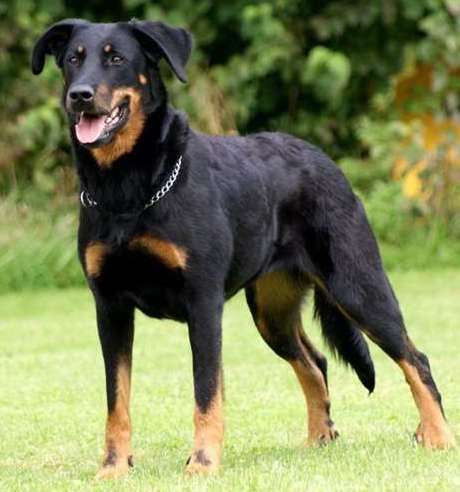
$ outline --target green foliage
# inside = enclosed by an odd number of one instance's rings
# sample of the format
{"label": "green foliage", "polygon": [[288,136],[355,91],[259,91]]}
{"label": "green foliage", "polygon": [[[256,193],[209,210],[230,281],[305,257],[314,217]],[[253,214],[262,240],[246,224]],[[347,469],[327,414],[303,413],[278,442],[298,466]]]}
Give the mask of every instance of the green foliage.
{"label": "green foliage", "polygon": [[57,88],[60,82],[60,76],[51,64],[46,68],[41,80],[32,76],[29,66],[30,50],[40,32],[64,10],[63,3],[58,0],[46,2],[11,0],[7,2],[0,1],[0,12],[4,12],[0,19],[0,92],[2,96],[0,108],[0,123],[2,130],[0,134],[0,191],[6,192],[12,188],[33,185],[53,192],[57,191],[56,183],[62,173],[59,169],[68,164],[68,144],[65,137],[64,120],[59,104]]}
{"label": "green foliage", "polygon": [[0,292],[9,292],[15,290],[49,287],[67,287],[77,285],[83,285],[84,281],[80,266],[77,260],[77,248],[76,235],[77,223],[75,213],[75,203],[70,210],[69,205],[61,203],[43,208],[43,198],[37,197],[22,197],[31,204],[27,206],[14,201],[10,195],[9,199],[0,203],[0,222],[2,226],[0,230]]}
{"label": "green foliage", "polygon": [[325,107],[337,108],[338,104],[342,99],[342,95],[350,79],[351,69],[350,61],[346,56],[339,52],[335,52],[322,46],[319,46],[312,49],[309,54],[302,77],[302,81],[308,86],[310,86],[316,98],[327,106]]}
{"label": "green foliage", "polygon": [[202,129],[246,132],[262,129],[283,129],[325,147],[333,157],[348,155],[359,157],[367,146],[359,140],[356,128],[362,116],[368,113],[371,100],[388,86],[392,76],[400,71],[404,64],[407,50],[421,59],[435,59],[440,52],[449,53],[448,61],[456,57],[457,22],[443,22],[452,15],[446,3],[427,1],[383,2],[362,0],[348,3],[333,1],[318,3],[305,0],[237,1],[227,4],[198,0],[157,1],[154,5],[148,0],[127,0],[110,3],[97,2],[83,6],[79,2],[57,0],[46,2],[10,0],[0,2],[0,11],[4,12],[0,25],[0,88],[7,97],[0,111],[0,122],[5,129],[0,138],[0,142],[7,150],[0,158],[0,186],[5,190],[17,183],[31,183],[40,187],[35,170],[52,175],[44,186],[59,189],[61,176],[56,170],[68,164],[68,137],[61,125],[63,118],[56,103],[60,88],[59,75],[52,62],[48,63],[44,76],[37,80],[30,74],[28,65],[32,44],[47,25],[61,17],[80,16],[100,20],[128,19],[132,17],[160,19],[187,27],[195,34],[195,50],[190,68],[190,85],[179,90],[176,81],[172,85],[172,96],[192,115],[192,121]]}
{"label": "green foliage", "polygon": [[420,223],[420,213],[413,209],[413,204],[401,193],[401,184],[393,182],[387,183],[379,182],[365,199],[366,209],[375,234],[378,237],[385,265],[389,269],[396,269],[400,270],[448,267],[459,265],[460,249],[460,241],[452,241],[452,233],[445,223],[436,218],[429,222],[429,226]]}

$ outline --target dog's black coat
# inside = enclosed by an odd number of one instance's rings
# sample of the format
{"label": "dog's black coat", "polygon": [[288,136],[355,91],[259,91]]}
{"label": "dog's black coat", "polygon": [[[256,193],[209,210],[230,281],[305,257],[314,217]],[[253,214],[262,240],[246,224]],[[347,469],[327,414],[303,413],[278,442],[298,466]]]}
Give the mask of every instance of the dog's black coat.
{"label": "dog's black coat", "polygon": [[[253,285],[270,272],[285,272],[301,290],[314,285],[316,313],[321,322],[324,336],[342,358],[353,366],[362,382],[371,391],[375,388],[374,370],[367,345],[362,335],[362,329],[395,360],[407,359],[420,367],[420,355],[409,344],[397,301],[383,269],[377,245],[360,200],[355,196],[341,170],[320,150],[294,137],[279,133],[263,133],[242,137],[205,136],[190,129],[185,115],[168,106],[166,92],[158,72],[158,60],[164,56],[180,79],[185,80],[185,66],[190,50],[190,39],[184,31],[165,27],[158,23],[122,23],[110,25],[96,25],[68,19],[52,27],[37,44],[33,58],[33,69],[37,74],[43,67],[45,53],[53,53],[64,71],[66,86],[64,100],[69,110],[66,93],[75,82],[95,84],[108,80],[112,87],[123,85],[135,86],[142,94],[142,103],[146,121],[133,149],[117,159],[109,167],[101,167],[87,146],[81,145],[72,130],[73,153],[82,188],[98,203],[95,207],[80,207],[79,252],[85,272],[85,250],[96,240],[110,249],[96,278],[86,275],[96,301],[99,331],[106,364],[109,411],[113,408],[116,397],[115,376],[117,356],[131,354],[134,307],[155,318],[168,318],[188,322],[193,356],[196,403],[204,413],[215,395],[221,356],[221,318],[224,300],[246,287],[249,305],[257,322],[258,308]],[[66,65],[66,58],[80,41],[90,50],[108,39],[114,44],[120,39],[128,52],[126,57],[134,71],[148,73],[149,85],[141,87],[132,76],[120,71],[113,76],[91,56],[77,70]],[[186,268],[170,268],[154,256],[128,248],[129,241],[143,233],[181,247],[187,254]],[[143,211],[144,206],[171,171],[181,155],[182,169],[171,191],[155,205]],[[297,358],[299,349],[287,334],[274,333],[269,343],[275,352],[289,360]],[[326,377],[326,359],[315,355],[316,363]],[[440,397],[428,371],[427,383],[438,401]],[[70,122],[74,124],[75,112],[69,111]]]}

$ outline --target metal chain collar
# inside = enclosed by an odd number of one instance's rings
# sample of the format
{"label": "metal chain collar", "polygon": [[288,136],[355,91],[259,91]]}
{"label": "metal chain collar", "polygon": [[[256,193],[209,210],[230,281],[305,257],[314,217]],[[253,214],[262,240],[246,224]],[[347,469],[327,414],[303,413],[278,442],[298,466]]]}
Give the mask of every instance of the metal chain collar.
{"label": "metal chain collar", "polygon": [[[164,184],[150,199],[145,205],[142,210],[144,210],[152,206],[160,200],[170,191],[178,177],[181,168],[182,162],[182,154],[178,159],[171,173],[168,178]],[[83,190],[80,195],[80,201],[83,207],[88,208],[95,207],[99,204],[94,200],[91,197],[87,191]]]}
{"label": "metal chain collar", "polygon": [[182,154],[178,159],[175,165],[171,174],[163,186],[153,195],[148,203],[144,206],[144,210],[152,206],[156,203],[168,193],[173,186],[177,178],[181,168],[182,160]]}

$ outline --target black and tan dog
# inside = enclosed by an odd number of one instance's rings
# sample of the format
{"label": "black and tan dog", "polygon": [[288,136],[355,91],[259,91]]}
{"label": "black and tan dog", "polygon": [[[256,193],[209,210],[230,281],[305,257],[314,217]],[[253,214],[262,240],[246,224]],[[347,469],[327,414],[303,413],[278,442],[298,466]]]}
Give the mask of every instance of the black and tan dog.
{"label": "black and tan dog", "polygon": [[374,390],[374,369],[363,333],[380,346],[402,369],[421,415],[415,438],[428,448],[444,448],[455,444],[442,412],[441,398],[432,377],[427,357],[416,349],[407,334],[397,301],[382,266],[378,248],[364,211],[339,168],[319,150],[294,137],[278,133],[262,133],[244,137],[205,136],[190,129],[185,116],[168,106],[166,91],[157,66],[164,58],[181,81],[186,81],[185,66],[191,52],[191,37],[186,31],[155,22],[134,21],[103,25],[69,18],[54,25],[45,32],[34,48],[32,65],[35,75],[42,71],[47,53],[54,55],[65,77],[64,105],[69,117],[74,158],[81,185],[79,256],[96,304],[98,329],[105,363],[108,407],[105,456],[100,476],[115,476],[126,472],[132,464],[129,401],[135,308],[155,318],[168,318],[188,323],[192,351],[195,398],[195,440],[186,470],[190,473],[212,471],[219,467],[223,441],[221,335],[223,302],[243,288],[257,328],[269,347],[292,366],[305,395],[308,412],[308,441],[325,443],[338,436],[331,419],[325,359],[303,332],[300,310],[307,291],[313,288],[316,313],[328,344],[353,368],[368,391]]}

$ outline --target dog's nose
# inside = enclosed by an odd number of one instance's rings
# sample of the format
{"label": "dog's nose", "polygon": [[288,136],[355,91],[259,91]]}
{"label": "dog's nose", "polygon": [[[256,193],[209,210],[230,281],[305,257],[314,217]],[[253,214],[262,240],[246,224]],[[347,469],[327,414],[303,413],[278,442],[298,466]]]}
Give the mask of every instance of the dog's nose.
{"label": "dog's nose", "polygon": [[69,98],[72,103],[81,102],[85,103],[89,103],[93,101],[94,95],[94,91],[92,87],[88,85],[77,85],[72,87],[71,87],[68,93]]}

